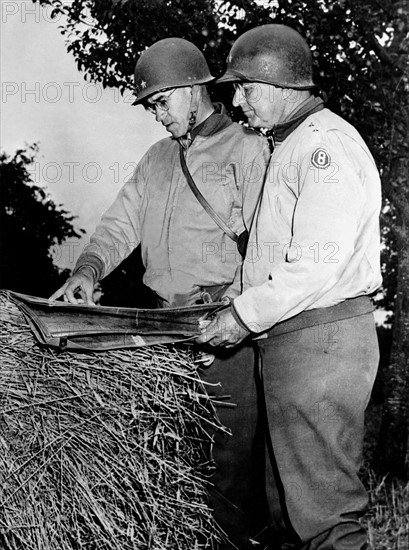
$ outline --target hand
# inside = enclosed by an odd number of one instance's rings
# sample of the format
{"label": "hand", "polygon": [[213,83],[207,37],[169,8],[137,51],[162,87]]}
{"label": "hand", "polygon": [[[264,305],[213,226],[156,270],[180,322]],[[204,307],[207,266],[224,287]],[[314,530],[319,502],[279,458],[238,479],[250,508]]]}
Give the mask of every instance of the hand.
{"label": "hand", "polygon": [[201,329],[201,334],[196,341],[201,344],[207,343],[212,346],[220,346],[230,348],[238,344],[251,333],[239,325],[234,318],[230,310],[231,309],[224,309],[215,315],[215,316],[207,326],[207,327]]}
{"label": "hand", "polygon": [[[54,301],[63,296],[67,299],[67,301],[73,304],[83,303],[85,301],[87,305],[95,305],[93,300],[94,278],[93,270],[89,268],[85,267],[80,269],[66,281],[66,283],[51,296],[50,295],[49,301]],[[75,298],[74,294],[79,292],[81,299]]]}

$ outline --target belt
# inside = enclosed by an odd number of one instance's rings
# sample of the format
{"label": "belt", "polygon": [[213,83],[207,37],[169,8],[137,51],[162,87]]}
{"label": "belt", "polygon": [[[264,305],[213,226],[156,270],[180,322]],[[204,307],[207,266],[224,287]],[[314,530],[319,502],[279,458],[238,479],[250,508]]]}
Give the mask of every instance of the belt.
{"label": "belt", "polygon": [[154,292],[156,303],[156,308],[179,307],[183,307],[193,305],[217,302],[221,301],[221,298],[232,283],[226,283],[221,285],[203,286],[198,287],[188,295],[175,295],[171,303],[170,303]]}
{"label": "belt", "polygon": [[336,305],[325,308],[321,308],[305,311],[292,318],[276,324],[273,328],[266,332],[266,337],[271,338],[283,334],[307,328],[318,325],[331,323],[371,313],[376,309],[368,296],[359,296],[359,297],[348,299]]}

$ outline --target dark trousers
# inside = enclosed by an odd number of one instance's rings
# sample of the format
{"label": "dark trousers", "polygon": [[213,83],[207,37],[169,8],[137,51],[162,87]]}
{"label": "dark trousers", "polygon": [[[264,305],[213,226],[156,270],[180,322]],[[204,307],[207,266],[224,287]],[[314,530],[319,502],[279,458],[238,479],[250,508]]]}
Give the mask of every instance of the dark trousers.
{"label": "dark trousers", "polygon": [[215,519],[228,536],[231,543],[220,544],[220,549],[238,548],[244,550],[249,547],[250,525],[257,499],[254,458],[254,439],[257,422],[257,401],[255,377],[255,364],[254,345],[244,345],[232,351],[219,351],[214,363],[208,368],[198,369],[207,393],[215,407],[221,424],[228,429],[229,433],[221,429],[209,427],[213,442],[210,453],[215,465],[215,472],[212,480],[214,486],[210,496]]}
{"label": "dark trousers", "polygon": [[366,532],[358,520],[367,507],[367,495],[357,475],[360,465],[363,442],[364,414],[370,395],[378,364],[378,346],[373,317],[372,313],[323,325],[319,325],[258,341],[260,357],[260,375],[264,389],[268,453],[266,481],[267,497],[278,544],[273,548],[305,550],[362,550],[367,547]]}

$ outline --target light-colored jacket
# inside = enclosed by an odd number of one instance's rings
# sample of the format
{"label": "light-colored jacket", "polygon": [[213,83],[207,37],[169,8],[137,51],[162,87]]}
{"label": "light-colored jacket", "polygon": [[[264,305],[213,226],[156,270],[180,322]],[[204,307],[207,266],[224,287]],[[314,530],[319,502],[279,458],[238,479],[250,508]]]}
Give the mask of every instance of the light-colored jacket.
{"label": "light-colored jacket", "polygon": [[[203,209],[189,187],[180,165],[178,141],[166,137],[151,147],[138,164],[132,177],[123,187],[112,206],[105,212],[76,268],[85,264],[91,265],[97,270],[98,278],[103,278],[114,269],[141,243],[142,262],[146,268],[144,283],[154,291],[165,305],[185,305],[196,302],[202,288],[218,285],[231,285],[237,268],[242,262],[236,244],[215,223]],[[210,204],[235,233],[239,234],[251,222],[264,179],[267,164],[270,156],[267,141],[239,124],[234,123],[227,127],[210,135],[197,135],[186,153],[187,165],[197,186]],[[237,295],[240,289],[230,289],[229,295]]]}
{"label": "light-colored jacket", "polygon": [[330,307],[350,298],[373,293],[381,284],[379,215],[381,204],[380,178],[371,154],[357,131],[348,123],[327,109],[308,116],[273,152],[267,176],[262,201],[255,218],[246,260],[243,266],[243,294],[234,300],[236,312],[245,324],[255,332],[260,332],[305,310]]}

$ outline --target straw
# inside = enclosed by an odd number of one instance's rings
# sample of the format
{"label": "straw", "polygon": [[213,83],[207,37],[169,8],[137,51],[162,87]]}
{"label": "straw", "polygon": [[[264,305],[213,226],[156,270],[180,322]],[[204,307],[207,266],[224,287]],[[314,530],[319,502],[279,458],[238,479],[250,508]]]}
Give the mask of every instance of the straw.
{"label": "straw", "polygon": [[9,550],[145,550],[185,550],[214,548],[223,535],[215,524],[207,500],[212,465],[207,461],[205,449],[210,444],[207,432],[218,423],[188,349],[162,346],[98,353],[69,353],[38,346],[20,311],[0,292],[0,485],[0,547]]}

